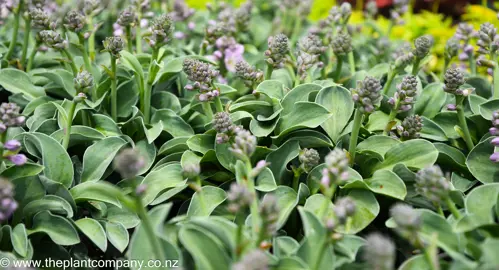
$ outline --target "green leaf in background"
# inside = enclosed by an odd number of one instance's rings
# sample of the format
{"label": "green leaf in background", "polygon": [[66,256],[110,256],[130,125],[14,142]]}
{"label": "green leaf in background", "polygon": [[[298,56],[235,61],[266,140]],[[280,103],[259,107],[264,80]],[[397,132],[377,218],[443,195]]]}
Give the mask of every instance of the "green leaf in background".
{"label": "green leaf in background", "polygon": [[326,132],[331,139],[335,142],[337,142],[344,129],[348,124],[354,109],[354,104],[352,99],[351,94],[348,90],[340,86],[333,86],[324,88],[320,91],[316,98],[316,102],[324,107],[333,115],[324,122],[321,126]]}
{"label": "green leaf in background", "polygon": [[26,205],[23,209],[23,214],[26,218],[30,218],[39,212],[45,211],[49,211],[53,214],[63,215],[69,218],[73,218],[73,210],[70,204],[64,199],[58,196],[52,195],[46,195],[42,198],[37,200],[32,201]]}
{"label": "green leaf in background", "polygon": [[0,85],[5,89],[10,92],[14,94],[19,93],[24,95],[28,100],[32,100],[39,97],[45,96],[44,89],[33,84],[28,74],[20,70],[12,68],[0,69]]}
{"label": "green leaf in background", "polygon": [[35,176],[42,172],[44,168],[44,166],[34,163],[29,163],[29,162],[21,166],[14,166],[10,167],[2,172],[1,171],[1,176],[11,180],[32,176]]}
{"label": "green leaf in background", "polygon": [[414,113],[431,119],[439,113],[441,109],[444,105],[447,97],[447,94],[442,90],[443,84],[436,82],[427,85],[417,99],[415,106],[415,110]]}
{"label": "green leaf in background", "polygon": [[34,216],[33,221],[33,228],[27,231],[29,235],[37,233],[42,232],[48,235],[53,242],[59,245],[68,246],[74,245],[79,243],[80,239],[76,230],[70,222],[66,219],[62,217],[56,216],[51,214],[47,211],[43,211]]}
{"label": "green leaf in background", "polygon": [[257,86],[256,91],[259,92],[263,93],[270,97],[275,97],[273,98],[281,99],[285,96],[284,87],[283,83],[279,81],[275,80],[265,80]]}
{"label": "green leaf in background", "polygon": [[352,221],[350,229],[346,231],[344,226],[338,228],[337,231],[342,233],[349,234],[355,234],[359,232],[369,225],[372,221],[376,218],[380,211],[380,207],[378,202],[373,194],[369,191],[365,190],[354,189],[349,191],[346,195],[350,198],[355,202],[356,208],[355,214],[351,217]]}
{"label": "green leaf in background", "polygon": [[188,217],[203,216],[209,216],[213,211],[216,207],[225,201],[227,196],[224,190],[216,187],[208,186],[204,186],[198,191],[194,194],[188,208],[187,215]]}
{"label": "green leaf in background", "polygon": [[64,91],[57,92],[61,97],[70,99],[76,95],[76,91],[74,87],[74,83],[73,81],[74,77],[72,73],[66,70],[62,69],[58,69],[54,70],[46,70],[42,72],[37,72],[36,75],[44,77],[48,79],[53,83],[62,89]]}
{"label": "green leaf in background", "polygon": [[118,137],[109,137],[95,143],[91,146],[87,148],[83,157],[83,169],[81,177],[81,182],[93,181],[97,181],[101,179],[109,165],[110,165],[118,151],[128,142]]}
{"label": "green leaf in background", "polygon": [[112,245],[118,250],[123,253],[126,248],[127,248],[129,241],[129,235],[127,230],[124,225],[120,223],[110,222],[105,222],[105,227],[107,238]]}
{"label": "green leaf in background", "polygon": [[273,174],[277,182],[278,183],[282,183],[283,179],[289,179],[286,177],[287,173],[287,164],[299,155],[300,147],[298,141],[288,141],[276,150],[268,155],[267,154],[266,162],[270,163],[268,167],[269,167]]}
{"label": "green leaf in background", "polygon": [[492,138],[483,141],[476,145],[473,149],[468,155],[466,160],[466,164],[469,170],[474,177],[481,182],[485,184],[499,182],[499,166],[495,163],[490,160],[490,156],[494,151],[494,147],[491,143]]}
{"label": "green leaf in background", "polygon": [[23,257],[26,257],[28,252],[28,239],[26,229],[24,224],[20,223],[13,228],[11,236],[11,242],[14,249],[17,253]]}
{"label": "green leaf in background", "polygon": [[322,106],[312,102],[297,102],[290,113],[281,117],[278,123],[277,127],[276,132],[281,136],[290,132],[297,129],[306,128],[314,128],[320,125],[329,118],[330,118],[332,114],[328,110]]}
{"label": "green leaf in background", "polygon": [[147,205],[155,199],[158,194],[167,189],[176,187],[184,184],[185,182],[184,178],[182,175],[182,168],[179,163],[175,163],[164,166],[160,169],[152,171],[143,179],[142,183],[148,187],[145,193],[142,198],[145,204]]}
{"label": "green leaf in background", "polygon": [[153,124],[159,121],[163,121],[163,130],[167,132],[174,137],[178,137],[194,135],[194,132],[191,126],[187,123],[173,111],[169,109],[162,109],[156,111],[153,115],[151,121]]}
{"label": "green leaf in background", "polygon": [[107,250],[107,238],[104,229],[98,221],[94,219],[88,218],[78,219],[74,222],[77,228],[97,246],[101,250],[104,252]]}
{"label": "green leaf in background", "polygon": [[52,138],[42,133],[32,132],[34,133],[25,133],[20,135],[24,137],[25,141],[32,143],[42,158],[41,161],[44,167],[43,173],[47,177],[62,184],[69,189],[73,181],[74,169],[71,160],[68,154],[61,144],[60,144]]}
{"label": "green leaf in background", "polygon": [[396,174],[391,171],[387,170],[377,170],[372,177],[364,180],[357,180],[348,183],[341,188],[346,189],[352,189],[357,188],[362,189],[366,189],[378,194],[382,194],[396,199],[403,200],[407,194],[406,187],[402,179],[399,178]]}
{"label": "green leaf in background", "polygon": [[479,111],[482,117],[486,119],[487,120],[492,120],[493,116],[492,118],[493,112],[494,112],[499,110],[499,99],[494,99],[487,101],[479,105]]}
{"label": "green leaf in background", "polygon": [[93,182],[91,181],[89,182],[82,183],[72,188],[70,192],[73,198],[76,203],[90,201],[99,201],[111,204],[121,208],[121,203],[119,199],[123,196],[121,190],[115,186],[109,183],[103,181]]}

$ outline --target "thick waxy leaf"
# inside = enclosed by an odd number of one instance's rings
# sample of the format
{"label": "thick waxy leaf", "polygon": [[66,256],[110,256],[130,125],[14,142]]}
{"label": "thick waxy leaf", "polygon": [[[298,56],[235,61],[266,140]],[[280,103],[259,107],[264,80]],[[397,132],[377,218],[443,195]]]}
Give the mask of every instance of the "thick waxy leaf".
{"label": "thick waxy leaf", "polygon": [[148,188],[143,196],[143,200],[146,205],[150,203],[155,199],[158,194],[167,189],[176,187],[185,184],[184,178],[182,175],[182,168],[179,163],[175,163],[164,166],[160,169],[152,171],[143,179],[142,184],[145,184]]}
{"label": "thick waxy leaf", "polygon": [[194,135],[194,132],[191,126],[187,123],[173,111],[169,109],[162,109],[155,112],[152,118],[151,122],[154,123],[161,121],[163,122],[163,130],[167,132],[174,137],[178,137]]}
{"label": "thick waxy leaf", "polygon": [[410,140],[396,145],[391,148],[385,153],[384,157],[384,161],[379,164],[375,166],[374,170],[387,169],[391,169],[398,164],[402,164],[410,168],[419,169],[427,167],[433,164],[437,160],[438,156],[438,151],[430,142],[419,139],[414,140]]}
{"label": "thick waxy leaf", "polygon": [[122,252],[127,248],[129,241],[129,235],[127,230],[123,224],[119,223],[109,222],[105,222],[105,227],[107,238],[112,245],[121,252]]}
{"label": "thick waxy leaf", "polygon": [[321,127],[325,130],[329,137],[335,142],[337,142],[344,129],[347,125],[350,119],[354,109],[354,104],[350,92],[346,89],[340,86],[333,86],[331,87],[326,87],[320,91],[316,98],[316,102],[321,105],[325,107],[333,116],[328,119],[322,123]]}
{"label": "thick waxy leaf", "polygon": [[86,236],[100,249],[105,252],[107,248],[107,238],[104,229],[98,221],[94,219],[88,218],[84,218],[75,221],[76,227]]}
{"label": "thick waxy leaf", "polygon": [[299,155],[300,147],[298,141],[288,141],[279,148],[267,156],[266,161],[270,163],[269,167],[274,175],[275,178],[278,183],[283,183],[281,182],[288,178],[285,176],[289,174],[286,167],[288,163]]}
{"label": "thick waxy leaf", "polygon": [[[317,92],[322,89],[322,86],[315,84],[303,84],[299,85],[286,94],[282,100],[281,103],[283,109],[281,114],[285,115],[291,112],[296,102],[305,101],[309,101],[309,95],[314,92]],[[318,103],[325,107],[326,107],[324,104]]]}
{"label": "thick waxy leaf", "polygon": [[428,84],[424,89],[417,99],[415,106],[415,111],[414,113],[431,119],[438,113],[439,113],[441,109],[445,103],[447,96],[447,94],[442,90],[443,84],[435,82],[437,83]]}
{"label": "thick waxy leaf", "polygon": [[256,90],[258,92],[264,93],[270,97],[275,97],[273,98],[281,99],[283,98],[285,94],[284,90],[284,86],[282,82],[275,80],[266,80],[261,83],[258,86]]}
{"label": "thick waxy leaf", "polygon": [[30,218],[39,212],[45,211],[49,211],[54,214],[64,215],[68,218],[73,218],[73,211],[71,205],[64,199],[60,197],[52,195],[47,195],[42,198],[38,200],[33,201],[26,205],[23,209],[23,213],[26,218]]}
{"label": "thick waxy leaf", "polygon": [[483,118],[487,119],[488,120],[492,120],[492,113],[499,110],[499,99],[493,99],[479,105],[479,111]]}
{"label": "thick waxy leaf", "polygon": [[97,142],[91,146],[87,148],[83,157],[83,169],[81,177],[81,182],[93,181],[97,181],[101,179],[109,165],[113,160],[115,156],[118,152],[127,142],[119,137],[109,137],[104,139]]}
{"label": "thick waxy leaf", "polygon": [[464,232],[469,231],[481,226],[491,224],[495,224],[495,216],[494,211],[499,195],[499,183],[493,183],[480,186],[470,191],[465,200],[466,216],[458,222],[457,226],[458,230]]}
{"label": "thick waxy leaf", "polygon": [[355,189],[353,188],[367,189],[379,194],[381,194],[392,197],[398,199],[403,200],[407,194],[406,187],[402,179],[399,178],[394,172],[387,170],[377,170],[371,178],[363,180],[357,180],[348,183],[341,188],[348,189],[348,188]]}
{"label": "thick waxy leaf", "polygon": [[31,100],[45,95],[44,88],[36,86],[31,82],[29,75],[22,71],[17,69],[9,68],[4,69],[0,70],[0,84],[3,88],[12,93],[15,94],[19,93],[29,100]]}
{"label": "thick waxy leaf", "polygon": [[279,210],[279,216],[277,224],[277,228],[281,228],[285,224],[289,217],[291,213],[301,201],[305,199],[310,193],[310,192],[307,186],[303,184],[300,184],[298,192],[287,186],[279,186],[272,192],[264,196],[269,196],[269,194],[273,194],[277,199],[277,203]]}
{"label": "thick waxy leaf", "polygon": [[13,228],[11,236],[11,242],[14,249],[17,253],[23,257],[26,257],[28,252],[28,245],[29,241],[27,235],[26,229],[24,224],[20,223]]}
{"label": "thick waxy leaf", "polygon": [[3,171],[1,174],[4,177],[11,180],[37,175],[44,170],[44,166],[34,163],[27,163],[22,166],[13,166]]}
{"label": "thick waxy leaf", "polygon": [[499,182],[499,166],[495,163],[490,160],[490,156],[494,151],[494,146],[490,143],[492,138],[483,141],[476,145],[473,149],[468,155],[466,160],[466,164],[469,170],[473,175],[477,179],[481,182],[485,184]]}
{"label": "thick waxy leaf", "polygon": [[212,233],[206,232],[196,227],[188,226],[184,226],[179,233],[179,240],[185,247],[192,256],[198,269],[214,270],[223,269],[229,269],[230,261],[229,256],[224,249],[222,244]]}
{"label": "thick waxy leaf", "polygon": [[226,195],[225,191],[219,188],[210,186],[204,186],[201,190],[197,191],[192,198],[187,213],[187,217],[204,216],[209,216],[213,211],[216,207],[225,201],[227,195]]}
{"label": "thick waxy leaf", "polygon": [[116,206],[121,207],[121,203],[120,200],[123,196],[121,190],[112,184],[101,181],[97,182],[88,182],[82,183],[72,188],[70,192],[73,198],[76,203],[90,201],[99,201],[111,204]]}
{"label": "thick waxy leaf", "polygon": [[46,211],[44,211],[37,214],[33,219],[33,225],[32,229],[28,230],[28,235],[40,232],[47,234],[53,242],[59,245],[68,246],[77,244],[81,241],[76,230],[72,224],[66,219],[62,217],[53,215]]}
{"label": "thick waxy leaf", "polygon": [[281,117],[277,125],[276,132],[281,136],[295,130],[303,128],[314,128],[320,125],[330,117],[332,116],[327,109],[322,106],[315,103],[309,102],[297,102],[290,113]]}
{"label": "thick waxy leaf", "polygon": [[54,70],[46,70],[43,72],[37,72],[36,75],[45,77],[60,88],[63,90],[61,91],[57,90],[55,93],[64,98],[70,98],[76,95],[76,91],[74,87],[74,83],[73,81],[74,77],[72,73],[66,70],[62,69],[58,69]]}
{"label": "thick waxy leaf", "polygon": [[359,232],[369,225],[376,217],[380,211],[380,207],[374,195],[370,191],[354,189],[345,194],[354,201],[356,206],[356,210],[354,216],[351,217],[351,224],[347,229],[344,225],[336,230],[339,232],[349,234],[355,234]]}
{"label": "thick waxy leaf", "polygon": [[44,167],[43,174],[47,177],[62,184],[69,189],[73,181],[74,172],[71,160],[65,149],[56,141],[52,138],[44,134],[34,132],[36,133],[25,133],[20,135],[24,137],[25,142],[29,142],[34,147],[31,151],[35,151],[36,156],[41,156],[42,158],[41,162]]}

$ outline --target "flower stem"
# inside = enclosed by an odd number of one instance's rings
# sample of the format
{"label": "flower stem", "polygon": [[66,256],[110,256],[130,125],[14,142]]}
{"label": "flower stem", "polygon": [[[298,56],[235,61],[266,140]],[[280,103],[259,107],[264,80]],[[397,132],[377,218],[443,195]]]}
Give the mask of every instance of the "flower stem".
{"label": "flower stem", "polygon": [[355,66],[355,61],[353,51],[352,51],[348,53],[348,59],[350,68],[350,72],[352,76],[354,74],[356,69]]}
{"label": "flower stem", "polygon": [[[398,110],[398,105],[397,103],[396,105],[391,111],[389,116],[388,121],[383,134],[386,135],[388,135],[391,130],[393,126],[391,123],[396,117]],[[398,103],[398,101],[396,102]]]}
{"label": "flower stem", "polygon": [[95,31],[93,23],[93,18],[90,14],[90,16],[88,16],[88,20],[87,23],[90,34],[88,41],[88,51],[91,62],[95,60],[96,53],[95,52],[95,35],[94,31]]}
{"label": "flower stem", "polygon": [[21,14],[24,8],[24,0],[20,0],[19,3],[18,8],[14,15],[14,22],[12,35],[8,50],[4,57],[5,60],[9,60],[13,53],[16,46],[17,39],[19,31],[20,21]]}
{"label": "flower stem", "polygon": [[80,44],[80,48],[84,62],[85,68],[88,72],[92,73],[92,68],[90,59],[88,53],[86,45],[86,41],[84,36],[83,33],[78,33],[79,42]]}
{"label": "flower stem", "polygon": [[337,60],[337,65],[334,76],[334,81],[337,82],[338,82],[340,78],[341,72],[343,61],[341,57],[338,57]]}
{"label": "flower stem", "polygon": [[214,99],[215,107],[217,112],[223,112],[224,110],[223,105],[219,96],[216,96]]}
{"label": "flower stem", "polygon": [[254,199],[253,200],[250,207],[251,218],[252,222],[253,238],[257,240],[255,244],[257,248],[262,240],[263,236],[263,231],[261,227],[260,229],[259,223],[260,221],[258,205],[258,199],[254,185],[254,180],[251,176],[252,167],[251,162],[248,157],[245,162],[246,172],[245,171],[246,184],[249,191],[252,195]]}
{"label": "flower stem", "polygon": [[446,202],[447,206],[452,214],[455,218],[456,219],[460,219],[461,217],[461,215],[459,211],[452,200],[451,200],[449,196],[446,200]]}
{"label": "flower stem", "polygon": [[350,140],[349,146],[350,160],[351,165],[353,165],[355,161],[356,148],[358,139],[359,132],[362,120],[362,112],[358,109],[356,109],[354,117],[352,130]]}
{"label": "flower stem", "polygon": [[273,66],[271,64],[267,63],[267,68],[265,74],[265,80],[267,80],[271,79],[271,77],[273,70]]}
{"label": "flower stem", "polygon": [[143,204],[142,199],[138,196],[135,197],[137,214],[141,220],[141,225],[144,226],[144,229],[151,245],[156,259],[161,261],[165,261],[165,258],[163,248],[159,240],[160,239],[156,234],[151,222],[148,214]]}
{"label": "flower stem", "polygon": [[292,185],[293,183],[293,189],[298,192],[299,185],[300,181],[300,177],[303,171],[300,167],[293,169],[294,177],[293,175],[293,180]]}
{"label": "flower stem", "polygon": [[413,76],[417,76],[419,71],[419,67],[421,59],[417,57],[416,57],[413,63],[412,74]]}
{"label": "flower stem", "polygon": [[430,269],[431,270],[439,270],[439,267],[436,266],[433,259],[431,254],[429,248],[424,248],[424,251],[423,251],[425,259],[426,259],[429,265]]}
{"label": "flower stem", "polygon": [[445,72],[447,69],[450,63],[450,59],[449,59],[446,57],[445,57],[443,69],[443,71],[441,75],[441,81],[443,82],[444,80]]}
{"label": "flower stem", "polygon": [[27,72],[31,71],[33,64],[34,59],[40,45],[40,42],[36,41],[36,42],[29,56],[28,61],[26,68],[26,72]]}
{"label": "flower stem", "polygon": [[391,70],[389,74],[386,82],[383,89],[383,94],[386,95],[387,95],[393,81],[397,74],[398,73],[393,70]]}
{"label": "flower stem", "polygon": [[24,39],[23,41],[22,54],[20,62],[23,67],[25,67],[26,63],[27,55],[27,51],[29,46],[31,27],[31,20],[28,15],[24,18],[25,24]]}
{"label": "flower stem", "polygon": [[472,75],[476,75],[477,71],[476,70],[476,64],[473,52],[471,52],[468,56],[469,65],[470,69]]}
{"label": "flower stem", "polygon": [[111,114],[112,118],[116,123],[117,121],[117,81],[116,58],[115,56],[111,54],[111,71],[112,75],[111,82]]}
{"label": "flower stem", "polygon": [[71,53],[66,49],[62,49],[62,51],[61,52],[68,58],[70,62],[69,64],[71,68],[73,75],[76,77],[78,73],[78,69],[76,65],[73,57]]}
{"label": "flower stem", "polygon": [[495,63],[495,67],[493,69],[493,95],[494,99],[499,99],[499,69],[495,53],[492,53],[491,56],[491,60]]}
{"label": "flower stem", "polygon": [[213,111],[211,107],[211,104],[209,102],[205,101],[200,103],[202,103],[202,106],[206,116],[207,116],[210,121],[213,119]]}
{"label": "flower stem", "polygon": [[63,145],[64,149],[68,149],[71,133],[72,124],[76,108],[77,103],[73,100],[72,102],[71,100],[71,104],[68,115],[67,116],[66,127],[63,140]]}
{"label": "flower stem", "polygon": [[472,150],[474,146],[466,120],[464,113],[463,102],[465,98],[464,96],[456,96],[456,109],[459,123],[460,127],[463,132],[464,139],[466,143],[468,150],[470,151]]}
{"label": "flower stem", "polygon": [[138,18],[138,22],[136,26],[136,50],[138,54],[142,53],[142,38],[140,22],[142,18],[142,15],[140,11],[138,11],[137,13]]}
{"label": "flower stem", "polygon": [[128,51],[131,53],[133,53],[133,47],[131,31],[131,26],[129,25],[125,27],[126,32],[127,46]]}
{"label": "flower stem", "polygon": [[156,75],[158,71],[157,66],[155,62],[157,59],[159,50],[157,48],[153,48],[152,51],[151,59],[149,67],[148,78],[147,86],[144,90],[143,100],[144,108],[144,119],[145,123],[149,123],[150,119],[151,103],[151,98],[153,85],[156,78]]}

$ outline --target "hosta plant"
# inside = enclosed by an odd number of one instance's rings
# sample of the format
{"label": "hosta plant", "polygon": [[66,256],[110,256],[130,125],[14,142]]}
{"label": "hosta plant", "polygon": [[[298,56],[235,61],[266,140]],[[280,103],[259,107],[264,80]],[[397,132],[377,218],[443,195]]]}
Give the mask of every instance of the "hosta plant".
{"label": "hosta plant", "polygon": [[[405,17],[413,15],[409,1],[396,0],[385,28],[376,24],[377,10],[374,1],[366,1],[363,23],[351,23],[352,7],[347,2],[333,7],[322,21],[308,21],[312,1],[248,1],[236,6],[219,0],[209,4],[206,11],[193,10],[181,0],[169,1],[63,1],[17,0],[0,2],[2,11],[0,84],[3,101],[0,107],[1,164],[0,169],[0,256],[11,261],[70,260],[159,261],[155,269],[326,269],[497,269],[499,262],[494,252],[499,242],[499,150],[499,35],[494,25],[497,21],[484,23],[478,28],[462,22],[445,46],[444,63],[437,71],[429,66],[436,39],[429,33],[423,33],[409,43],[389,38],[394,28],[404,27]],[[131,269],[142,269],[136,264],[126,264]]]}

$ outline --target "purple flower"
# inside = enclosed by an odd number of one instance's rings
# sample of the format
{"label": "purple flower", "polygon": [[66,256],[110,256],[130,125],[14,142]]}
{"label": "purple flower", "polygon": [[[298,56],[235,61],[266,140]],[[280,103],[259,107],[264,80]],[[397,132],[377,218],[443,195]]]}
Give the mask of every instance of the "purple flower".
{"label": "purple flower", "polygon": [[174,38],[178,39],[180,40],[185,38],[186,36],[184,32],[178,31],[174,33]]}
{"label": "purple flower", "polygon": [[16,151],[20,149],[21,147],[21,143],[19,141],[15,140],[8,140],[4,145],[4,149],[11,151]]}
{"label": "purple flower", "polygon": [[491,144],[495,146],[499,146],[499,137],[495,137],[495,138],[491,140]]}
{"label": "purple flower", "polygon": [[17,154],[13,155],[7,156],[7,159],[14,163],[15,165],[20,166],[24,165],[27,161],[27,159],[25,155],[23,154]]}
{"label": "purple flower", "polygon": [[225,50],[225,54],[224,61],[226,67],[229,72],[235,72],[236,70],[236,63],[245,59],[243,57],[244,50],[244,46],[240,44],[237,44]]}
{"label": "purple flower", "polygon": [[493,162],[499,162],[499,152],[495,152],[490,156],[490,160]]}
{"label": "purple flower", "polygon": [[447,107],[448,110],[451,111],[455,111],[457,108],[455,104],[448,104]]}

